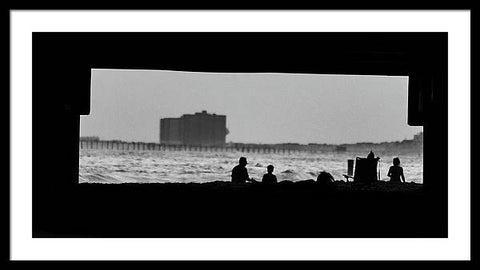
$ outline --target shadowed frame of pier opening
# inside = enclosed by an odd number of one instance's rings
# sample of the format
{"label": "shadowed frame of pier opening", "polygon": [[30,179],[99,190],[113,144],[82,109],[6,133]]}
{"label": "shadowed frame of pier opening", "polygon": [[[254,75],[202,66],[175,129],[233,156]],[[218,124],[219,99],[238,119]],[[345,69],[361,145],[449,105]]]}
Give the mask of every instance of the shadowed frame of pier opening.
{"label": "shadowed frame of pier opening", "polygon": [[[33,33],[33,237],[447,237],[447,109],[447,33]],[[233,189],[228,186],[190,183],[180,187],[175,184],[160,185],[156,184],[90,185],[78,184],[80,116],[90,113],[91,68],[153,69],[170,70],[224,72],[272,72],[330,74],[400,75],[409,76],[408,124],[424,126],[424,189],[420,192],[387,193],[364,190],[359,192],[327,193],[313,187],[314,183],[287,184],[284,188],[266,190],[258,185],[243,186]],[[235,52],[219,55],[218,52],[226,48],[235,48]],[[53,136],[60,147],[53,147],[47,143]],[[56,79],[52,81],[51,70],[56,70]],[[53,159],[56,163],[55,168],[50,164]],[[287,45],[286,40],[296,40]]]}

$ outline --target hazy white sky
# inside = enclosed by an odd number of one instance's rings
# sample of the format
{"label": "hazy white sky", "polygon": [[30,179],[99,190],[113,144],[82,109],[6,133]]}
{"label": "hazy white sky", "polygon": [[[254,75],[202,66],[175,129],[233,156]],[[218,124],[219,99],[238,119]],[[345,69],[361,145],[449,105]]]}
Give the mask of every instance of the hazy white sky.
{"label": "hazy white sky", "polygon": [[408,77],[329,75],[257,73],[205,73],[133,70],[92,70],[92,92],[91,115],[81,116],[81,136],[98,136],[102,139],[116,139],[130,141],[159,142],[159,119],[167,117],[179,117],[183,114],[189,114],[206,110],[210,113],[227,115],[227,127],[230,132],[227,136],[227,141],[250,143],[346,143],[395,141],[411,138],[423,128],[407,126],[407,95]]}

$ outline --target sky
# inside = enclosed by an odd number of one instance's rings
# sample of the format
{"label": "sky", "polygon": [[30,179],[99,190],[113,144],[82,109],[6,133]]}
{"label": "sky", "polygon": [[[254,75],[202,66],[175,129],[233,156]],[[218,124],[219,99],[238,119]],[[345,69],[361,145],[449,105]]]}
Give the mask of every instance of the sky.
{"label": "sky", "polygon": [[81,116],[80,126],[81,136],[97,136],[105,140],[113,140],[159,142],[160,118],[175,117],[203,111],[227,116],[227,126],[229,133],[225,141],[244,143],[320,143],[335,144],[365,142],[384,142],[399,141],[412,138],[414,134],[422,131],[422,127],[412,127],[407,125],[407,111],[408,77],[392,76],[327,75],[309,74],[253,73],[211,73],[145,70],[102,70],[96,69],[92,71],[91,88],[91,115]]}

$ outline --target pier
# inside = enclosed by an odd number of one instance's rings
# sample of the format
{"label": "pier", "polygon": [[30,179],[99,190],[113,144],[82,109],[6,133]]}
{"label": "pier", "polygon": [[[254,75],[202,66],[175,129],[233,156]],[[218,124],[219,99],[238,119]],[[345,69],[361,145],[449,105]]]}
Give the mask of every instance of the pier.
{"label": "pier", "polygon": [[338,151],[338,148],[332,145],[326,145],[318,146],[294,144],[254,144],[232,143],[226,144],[222,146],[214,145],[210,146],[200,145],[170,144],[151,143],[143,142],[128,142],[113,140],[87,140],[79,139],[79,149],[84,150],[109,150],[132,151],[184,151],[207,152],[233,152],[248,153],[271,154],[283,154],[287,155],[303,153],[313,153]]}

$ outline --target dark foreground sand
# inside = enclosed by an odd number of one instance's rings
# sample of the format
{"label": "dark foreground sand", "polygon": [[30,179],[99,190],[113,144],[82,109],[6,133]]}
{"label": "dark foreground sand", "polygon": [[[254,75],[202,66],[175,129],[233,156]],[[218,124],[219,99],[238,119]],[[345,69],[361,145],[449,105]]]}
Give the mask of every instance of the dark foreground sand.
{"label": "dark foreground sand", "polygon": [[195,190],[202,191],[247,191],[251,190],[276,191],[301,191],[330,192],[334,193],[343,192],[377,192],[381,193],[388,192],[421,192],[423,188],[422,184],[412,182],[408,183],[395,183],[384,181],[377,181],[369,184],[352,182],[339,181],[335,181],[330,185],[321,185],[312,179],[300,181],[282,181],[276,184],[264,184],[260,182],[240,184],[236,184],[226,181],[216,181],[204,183],[136,183],[113,184],[83,183],[79,186],[90,187],[108,186],[113,189],[134,188],[157,190],[186,190],[191,191]]}
{"label": "dark foreground sand", "polygon": [[34,237],[217,237],[443,237],[446,233],[446,214],[440,211],[439,203],[444,203],[431,194],[421,184],[380,182],[366,184],[337,181],[324,186],[313,180],[297,181],[298,182],[284,181],[271,185],[259,183],[235,184],[224,181],[204,183],[110,184],[97,184],[81,183],[68,192],[56,192],[52,190],[48,196],[34,204]]}

